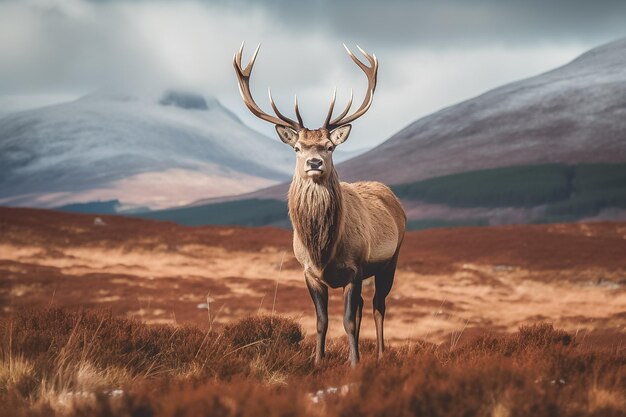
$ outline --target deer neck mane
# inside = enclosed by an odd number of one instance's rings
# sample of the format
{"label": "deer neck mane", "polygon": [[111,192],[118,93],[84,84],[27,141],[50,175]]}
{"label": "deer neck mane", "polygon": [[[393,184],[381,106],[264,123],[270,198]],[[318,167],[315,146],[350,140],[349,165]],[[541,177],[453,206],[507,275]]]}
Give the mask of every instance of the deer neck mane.
{"label": "deer neck mane", "polygon": [[337,173],[334,168],[329,176],[323,181],[317,183],[312,180],[301,178],[298,174],[294,175],[289,191],[288,198],[289,215],[295,231],[308,253],[310,259],[314,266],[320,269],[324,268],[333,256],[340,229],[342,217],[342,197],[340,185]]}

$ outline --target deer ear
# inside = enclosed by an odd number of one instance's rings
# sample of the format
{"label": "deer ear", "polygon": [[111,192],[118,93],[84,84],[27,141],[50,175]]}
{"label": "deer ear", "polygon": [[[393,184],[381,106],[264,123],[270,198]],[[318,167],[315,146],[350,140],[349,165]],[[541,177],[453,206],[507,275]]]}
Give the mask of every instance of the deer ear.
{"label": "deer ear", "polygon": [[278,134],[281,140],[285,143],[293,147],[298,139],[298,133],[294,129],[287,127],[276,125],[275,127]]}
{"label": "deer ear", "polygon": [[341,144],[346,141],[348,137],[351,130],[351,126],[352,125],[348,124],[347,125],[341,126],[337,128],[330,132],[330,140],[336,145],[337,145]]}

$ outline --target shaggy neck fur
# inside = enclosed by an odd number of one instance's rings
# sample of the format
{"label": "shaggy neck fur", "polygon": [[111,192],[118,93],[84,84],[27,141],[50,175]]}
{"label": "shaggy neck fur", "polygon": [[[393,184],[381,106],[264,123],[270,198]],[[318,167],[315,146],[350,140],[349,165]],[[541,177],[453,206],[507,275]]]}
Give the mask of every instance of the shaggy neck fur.
{"label": "shaggy neck fur", "polygon": [[333,169],[329,176],[324,181],[317,183],[309,179],[302,179],[298,174],[294,175],[289,191],[288,199],[289,215],[294,228],[303,244],[306,248],[313,265],[319,269],[323,269],[332,258],[339,232],[342,214],[342,199],[340,185],[336,171]]}

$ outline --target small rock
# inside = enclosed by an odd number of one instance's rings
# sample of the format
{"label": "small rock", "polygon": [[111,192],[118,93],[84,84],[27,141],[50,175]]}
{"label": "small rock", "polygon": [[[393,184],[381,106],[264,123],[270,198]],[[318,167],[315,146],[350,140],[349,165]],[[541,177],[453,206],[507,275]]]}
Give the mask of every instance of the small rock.
{"label": "small rock", "polygon": [[492,267],[492,271],[495,272],[510,272],[515,270],[515,267],[507,265],[496,265]]}
{"label": "small rock", "polygon": [[344,396],[348,393],[350,389],[353,384],[347,384],[339,387],[327,387],[329,388],[319,390],[314,393],[310,393],[309,396],[310,400],[315,404],[317,404],[327,396],[339,393],[340,395]]}
{"label": "small rock", "polygon": [[620,288],[620,283],[614,281],[610,279],[601,278],[597,278],[592,284],[592,285],[600,287],[602,287],[610,289],[616,289]]}
{"label": "small rock", "polygon": [[109,396],[114,397],[120,397],[123,395],[124,391],[120,389],[115,389],[109,392]]}

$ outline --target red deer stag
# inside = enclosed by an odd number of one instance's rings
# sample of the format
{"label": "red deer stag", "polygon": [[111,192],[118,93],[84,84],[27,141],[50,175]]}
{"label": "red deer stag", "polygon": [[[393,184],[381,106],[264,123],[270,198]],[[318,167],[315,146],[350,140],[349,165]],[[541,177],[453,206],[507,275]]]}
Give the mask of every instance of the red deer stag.
{"label": "red deer stag", "polygon": [[355,366],[359,359],[358,342],[363,303],[361,292],[363,279],[375,276],[375,293],[373,301],[373,313],[376,325],[378,357],[384,352],[383,324],[385,313],[385,300],[392,286],[399,252],[404,235],[406,216],[398,199],[386,185],[378,182],[363,182],[349,183],[339,182],[338,175],[333,165],[332,156],[335,147],[346,141],[351,129],[350,123],[364,114],[370,107],[376,85],[378,64],[376,57],[359,49],[369,62],[369,66],[362,62],[346,47],[348,54],[367,76],[368,88],[362,104],[352,115],[347,116],[352,104],[352,95],[345,109],[337,117],[332,118],[336,95],[334,94],[323,127],[311,131],[304,127],[296,96],[295,107],[297,122],[285,116],[279,111],[270,94],[270,103],[277,117],[265,113],[254,101],[249,86],[250,76],[259,48],[255,52],[245,69],[242,64],[243,43],[233,60],[242,98],[246,106],[257,117],[274,124],[281,140],[296,151],[296,165],[288,196],[289,215],[294,229],[293,248],[296,257],[303,267],[305,280],[316,310],[317,324],[316,364],[324,357],[326,336],[328,325],[328,288],[344,288],[344,327],[348,337],[351,365]]}

